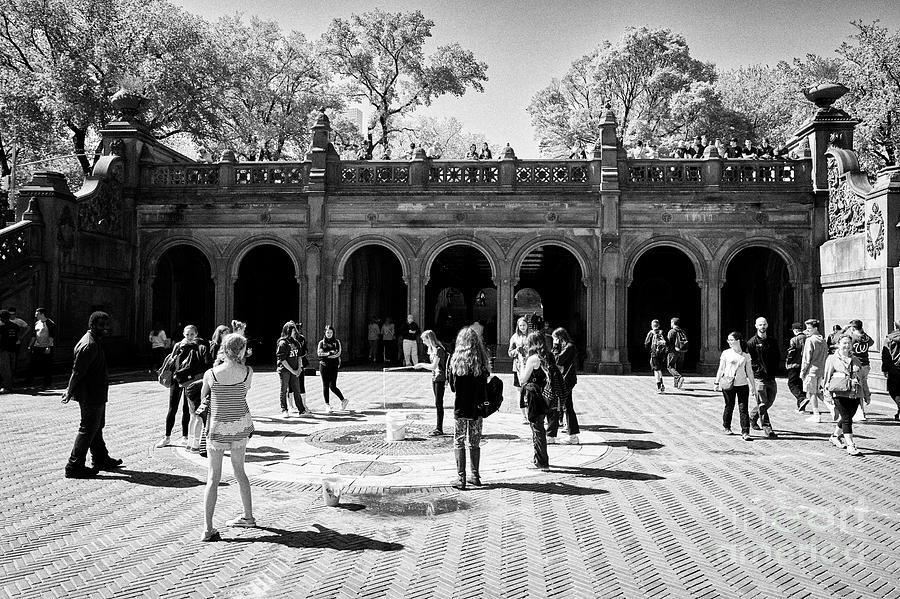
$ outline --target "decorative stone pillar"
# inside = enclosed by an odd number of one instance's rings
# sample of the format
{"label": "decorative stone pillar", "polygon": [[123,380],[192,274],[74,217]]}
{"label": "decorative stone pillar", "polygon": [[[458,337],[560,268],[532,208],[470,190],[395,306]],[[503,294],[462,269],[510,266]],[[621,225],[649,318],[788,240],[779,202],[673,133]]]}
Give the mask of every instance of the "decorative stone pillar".
{"label": "decorative stone pillar", "polygon": [[228,261],[223,256],[216,259],[213,265],[212,279],[214,283],[214,316],[216,324],[230,322],[232,311],[229,311],[230,305],[233,300],[234,290],[234,286],[228,271]]}
{"label": "decorative stone pillar", "polygon": [[698,278],[696,282],[700,289],[701,305],[701,325],[703,329],[697,336],[701,341],[698,369],[702,374],[717,370],[723,336],[721,326],[721,297],[724,281],[712,276],[706,280]]}
{"label": "decorative stone pillar", "polygon": [[[407,313],[413,315],[416,320],[420,324],[424,322],[424,287],[428,284],[429,278],[427,273],[421,273],[422,264],[420,260],[416,259],[409,262],[409,279],[407,282],[408,298],[407,305]],[[397,323],[399,327],[403,323]]]}
{"label": "decorative stone pillar", "polygon": [[[331,288],[321,284],[320,279],[322,255],[321,244],[316,242],[308,242],[306,248],[306,279],[307,283],[306,306],[306,313],[303,317],[307,336],[314,335],[324,326],[319,317],[319,310],[320,298],[326,297]],[[314,362],[315,356],[310,354],[310,360]]]}

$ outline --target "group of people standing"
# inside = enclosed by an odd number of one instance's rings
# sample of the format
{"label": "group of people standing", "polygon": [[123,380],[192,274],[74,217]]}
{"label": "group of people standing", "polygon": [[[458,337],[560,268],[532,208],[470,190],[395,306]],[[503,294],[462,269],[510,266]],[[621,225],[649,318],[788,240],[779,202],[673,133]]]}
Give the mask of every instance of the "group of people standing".
{"label": "group of people standing", "polygon": [[28,363],[25,386],[30,389],[34,386],[36,378],[41,377],[41,389],[48,389],[51,385],[54,355],[57,333],[56,323],[48,317],[47,312],[43,307],[36,308],[34,315],[35,322],[33,326],[17,316],[16,307],[10,307],[0,311],[0,393],[12,393],[15,386],[15,376],[23,353],[27,351]]}
{"label": "group of people standing", "polygon": [[418,363],[418,341],[421,331],[419,326],[411,314],[406,317],[406,322],[400,327],[399,334],[401,342],[398,355],[397,339],[398,335],[397,328],[391,317],[386,317],[383,322],[380,318],[374,317],[370,319],[367,329],[368,350],[368,360],[373,363],[380,361],[387,364],[393,363],[395,357],[407,366],[413,366]]}

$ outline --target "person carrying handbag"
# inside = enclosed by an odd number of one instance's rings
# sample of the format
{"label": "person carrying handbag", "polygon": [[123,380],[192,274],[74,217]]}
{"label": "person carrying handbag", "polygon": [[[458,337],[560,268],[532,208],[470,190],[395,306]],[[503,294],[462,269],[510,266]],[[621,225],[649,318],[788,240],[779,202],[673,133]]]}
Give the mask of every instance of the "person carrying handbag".
{"label": "person carrying handbag", "polygon": [[856,445],[853,437],[852,420],[859,406],[860,389],[859,376],[861,365],[859,359],[853,355],[852,350],[853,339],[848,335],[840,337],[838,342],[837,351],[826,359],[823,381],[825,388],[832,397],[838,417],[835,430],[830,439],[831,443],[840,449],[846,449],[848,455],[857,456],[861,454]]}
{"label": "person carrying handbag", "polygon": [[716,390],[721,390],[725,401],[725,407],[723,415],[723,430],[726,435],[732,435],[731,424],[736,400],[738,407],[742,438],[746,441],[751,441],[749,412],[748,408],[750,392],[756,396],[757,392],[750,357],[742,348],[743,335],[738,331],[734,331],[727,336],[728,348],[722,352],[719,365],[714,384]]}

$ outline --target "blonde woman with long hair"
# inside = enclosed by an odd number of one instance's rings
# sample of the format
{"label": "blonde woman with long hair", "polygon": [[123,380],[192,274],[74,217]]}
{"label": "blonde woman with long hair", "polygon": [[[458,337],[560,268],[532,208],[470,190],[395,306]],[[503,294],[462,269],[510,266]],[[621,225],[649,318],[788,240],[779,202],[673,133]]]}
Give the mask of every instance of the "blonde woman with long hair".
{"label": "blonde woman with long hair", "polygon": [[414,368],[432,371],[432,386],[435,399],[436,415],[436,427],[429,435],[434,436],[443,436],[444,405],[443,400],[445,391],[446,381],[447,351],[432,329],[422,332],[421,338],[426,347],[430,362],[426,363],[417,363]]}
{"label": "blonde woman with long hair", "polygon": [[454,352],[448,363],[448,378],[451,389],[455,392],[454,408],[455,426],[454,443],[457,472],[456,488],[462,490],[466,489],[466,445],[468,448],[471,467],[471,476],[467,479],[470,484],[481,486],[480,471],[480,448],[483,420],[477,406],[484,401],[487,380],[490,375],[490,363],[488,354],[481,338],[473,328],[465,327],[459,331],[456,339]]}
{"label": "blonde woman with long hair", "polygon": [[[508,356],[513,359],[512,366],[514,378],[513,383],[515,387],[521,387],[521,383],[518,378],[518,374],[524,365],[526,357],[524,346],[528,335],[528,320],[523,316],[516,321],[516,329],[509,341]],[[527,408],[521,401],[521,393],[520,396],[520,409],[522,412],[525,424],[528,424],[527,412]]]}

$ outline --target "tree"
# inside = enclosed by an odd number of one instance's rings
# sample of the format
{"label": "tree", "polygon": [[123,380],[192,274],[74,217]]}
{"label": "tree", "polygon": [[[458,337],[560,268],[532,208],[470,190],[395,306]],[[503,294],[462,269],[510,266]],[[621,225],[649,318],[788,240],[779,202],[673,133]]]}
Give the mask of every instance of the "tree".
{"label": "tree", "polygon": [[146,114],[147,124],[160,137],[183,131],[197,133],[215,127],[209,121],[213,114],[210,108],[221,95],[217,85],[218,68],[211,48],[205,22],[163,0],[69,0],[65,2],[41,0],[10,0],[0,14],[0,69],[25,86],[42,90],[41,107],[70,132],[75,153],[86,173],[93,167],[85,149],[91,132],[111,121],[115,113],[109,99],[124,83],[149,96]]}
{"label": "tree", "polygon": [[884,165],[894,165],[898,163],[897,149],[900,144],[900,63],[900,31],[889,32],[886,28],[878,26],[878,21],[868,24],[859,21],[851,23],[857,30],[851,37],[852,43],[844,42],[836,51],[843,60],[842,69],[844,81],[849,87],[854,116],[863,120],[857,128],[858,146],[862,155],[870,157],[872,162]]}
{"label": "tree", "polygon": [[618,117],[620,139],[654,138],[675,133],[678,126],[671,121],[670,104],[673,96],[697,81],[712,82],[715,77],[714,66],[691,58],[685,38],[667,29],[642,28],[628,28],[616,42],[603,41],[594,52],[575,61],[562,81],[555,81],[535,95],[529,108],[542,152],[558,153],[576,141],[596,140],[599,134],[598,123],[605,99],[610,102]]}
{"label": "tree", "polygon": [[[462,123],[454,117],[435,118],[426,116],[418,115],[398,121],[397,126],[400,132],[391,150],[391,156],[399,156],[408,152],[410,143],[414,143],[429,152],[435,151],[442,159],[463,159],[473,143],[480,150],[486,139],[485,134],[466,131]],[[500,149],[500,145],[489,145],[495,157]]]}
{"label": "tree", "polygon": [[461,97],[470,87],[482,93],[488,65],[476,60],[473,53],[456,43],[442,46],[426,57],[424,53],[424,45],[434,25],[433,21],[426,19],[420,11],[405,13],[390,13],[377,9],[372,12],[359,15],[352,15],[349,20],[334,19],[322,38],[323,53],[331,68],[348,82],[350,97],[370,104],[374,109],[374,125],[380,130],[381,138],[375,143],[390,147],[390,135],[398,131],[395,125],[396,119],[410,113],[420,106],[428,106],[436,98],[447,93]]}
{"label": "tree", "polygon": [[221,18],[214,26],[213,35],[218,53],[225,66],[222,79],[223,97],[215,108],[217,128],[198,137],[213,150],[233,149],[238,155],[250,160],[279,160],[283,158],[299,158],[305,153],[309,140],[310,128],[319,109],[326,108],[333,112],[343,106],[342,101],[319,60],[313,46],[302,34],[295,32],[285,36],[276,23],[253,18],[246,24],[240,16]]}

